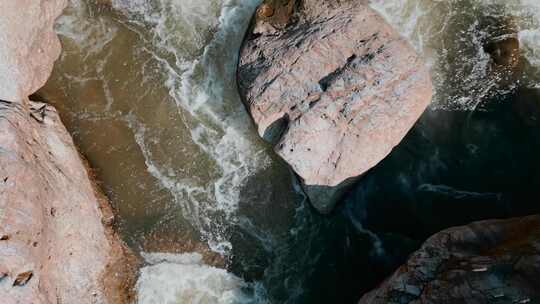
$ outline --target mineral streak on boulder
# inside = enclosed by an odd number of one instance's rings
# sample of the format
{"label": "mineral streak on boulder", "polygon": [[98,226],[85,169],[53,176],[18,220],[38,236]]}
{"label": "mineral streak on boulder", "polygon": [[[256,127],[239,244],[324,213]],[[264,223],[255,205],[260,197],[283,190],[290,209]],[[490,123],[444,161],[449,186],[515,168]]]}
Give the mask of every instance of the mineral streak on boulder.
{"label": "mineral streak on boulder", "polygon": [[60,54],[61,46],[58,38],[53,29],[55,19],[59,16],[66,4],[67,0],[2,0],[0,4],[1,17],[0,22],[0,100],[21,101],[45,84],[52,70],[52,64]]}
{"label": "mineral streak on boulder", "polygon": [[400,268],[377,289],[367,294],[360,300],[359,304],[416,303],[538,303],[540,296],[538,280],[540,276],[540,216],[536,215],[523,218],[477,222],[466,226],[448,229],[433,236]]}
{"label": "mineral streak on boulder", "polygon": [[60,51],[60,45],[53,29],[53,23],[67,2],[63,0],[1,0],[0,5],[0,110],[0,298],[1,304],[33,303],[127,303],[130,297],[129,288],[134,280],[131,268],[135,260],[110,227],[105,227],[101,220],[111,218],[112,212],[106,199],[92,181],[71,139],[54,108],[45,104],[30,102],[27,97],[45,82]]}
{"label": "mineral streak on boulder", "polygon": [[261,136],[275,145],[276,152],[289,163],[303,181],[306,191],[314,206],[323,212],[330,212],[346,185],[381,161],[403,138],[431,101],[432,89],[429,70],[408,43],[402,38],[375,12],[362,1],[342,1],[306,0],[294,2],[294,9],[286,20],[286,25],[277,27],[269,8],[259,9],[252,26],[247,35],[240,56],[238,78],[240,92]]}

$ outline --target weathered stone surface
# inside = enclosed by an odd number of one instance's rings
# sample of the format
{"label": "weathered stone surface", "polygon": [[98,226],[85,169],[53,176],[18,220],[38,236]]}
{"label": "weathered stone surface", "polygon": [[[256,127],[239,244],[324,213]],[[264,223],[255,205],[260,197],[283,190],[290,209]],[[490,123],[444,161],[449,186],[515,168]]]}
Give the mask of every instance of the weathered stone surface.
{"label": "weathered stone surface", "polygon": [[113,215],[108,202],[92,181],[70,137],[53,108],[44,104],[30,102],[27,97],[40,87],[47,79],[54,63],[60,52],[60,44],[53,30],[53,23],[66,4],[66,0],[2,0],[0,4],[1,15],[0,20],[0,300],[1,304],[55,303],[128,303],[130,295],[128,290],[134,280],[132,271],[133,257],[110,228],[103,225]]}
{"label": "weathered stone surface", "polygon": [[0,242],[0,268],[8,275],[0,280],[0,296],[2,304],[23,303],[123,303],[126,298],[124,287],[130,274],[127,251],[110,229],[103,226],[101,220],[111,214],[106,200],[94,187],[74,145],[71,138],[63,126],[55,110],[49,105],[25,102],[21,103],[0,102],[0,234],[10,237]]}
{"label": "weathered stone surface", "polygon": [[523,218],[477,222],[466,226],[448,229],[433,236],[399,269],[377,289],[367,294],[360,300],[359,304],[419,303],[538,303],[540,299],[540,216],[536,215]]}
{"label": "weathered stone surface", "polygon": [[[275,151],[289,163],[305,184],[306,191],[315,207],[324,212],[330,211],[336,200],[343,191],[339,185],[361,175],[387,156],[406,134],[430,102],[432,93],[431,81],[428,69],[409,44],[396,33],[380,16],[361,1],[343,1],[308,0],[288,2],[283,8],[277,7],[274,11],[282,11],[278,20],[274,20],[277,16],[266,17],[257,15],[247,36],[240,55],[238,81],[241,94],[261,136],[275,144]],[[291,2],[299,8],[287,17]]]}
{"label": "weathered stone surface", "polygon": [[21,101],[41,87],[47,80],[52,70],[54,60],[60,55],[61,47],[58,38],[53,29],[54,22],[66,5],[67,0],[2,0],[0,4],[0,10],[2,15],[0,19],[0,100],[15,101]]}

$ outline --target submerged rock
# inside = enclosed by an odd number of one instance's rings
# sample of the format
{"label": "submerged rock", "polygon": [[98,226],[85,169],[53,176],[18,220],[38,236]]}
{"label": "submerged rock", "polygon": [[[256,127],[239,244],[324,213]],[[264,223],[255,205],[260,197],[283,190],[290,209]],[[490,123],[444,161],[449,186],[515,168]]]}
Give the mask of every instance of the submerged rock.
{"label": "submerged rock", "polygon": [[526,303],[539,300],[538,279],[540,275],[540,216],[536,215],[523,218],[477,222],[466,226],[453,228],[441,232],[428,239],[421,249],[412,255],[406,264],[399,269],[377,289],[367,294],[360,300],[359,304],[396,303]]}
{"label": "submerged rock", "polygon": [[102,220],[110,217],[112,212],[104,195],[98,191],[69,135],[61,122],[57,112],[49,105],[29,101],[28,97],[45,82],[60,51],[60,45],[52,27],[55,20],[67,2],[63,0],[18,0],[0,2],[1,17],[0,22],[0,233],[0,301],[4,304],[27,303],[128,303],[130,295],[127,290],[133,282],[132,257],[111,228],[103,225]]}
{"label": "submerged rock", "polygon": [[485,50],[492,58],[495,65],[499,67],[505,67],[510,69],[514,69],[519,64],[520,54],[520,47],[518,38],[513,36],[506,36],[504,37],[498,37],[498,39],[495,39],[486,44]]}
{"label": "submerged rock", "polygon": [[274,16],[266,17],[257,15],[242,47],[239,65],[238,80],[240,92],[261,136],[275,145],[275,150],[294,170],[300,177],[313,205],[323,213],[330,212],[341,195],[354,180],[382,160],[401,140],[423,112],[431,100],[432,90],[430,75],[428,69],[409,44],[402,38],[375,12],[362,2],[356,1],[339,2],[320,0],[286,1],[288,6],[280,8],[296,8],[282,23],[277,23]]}

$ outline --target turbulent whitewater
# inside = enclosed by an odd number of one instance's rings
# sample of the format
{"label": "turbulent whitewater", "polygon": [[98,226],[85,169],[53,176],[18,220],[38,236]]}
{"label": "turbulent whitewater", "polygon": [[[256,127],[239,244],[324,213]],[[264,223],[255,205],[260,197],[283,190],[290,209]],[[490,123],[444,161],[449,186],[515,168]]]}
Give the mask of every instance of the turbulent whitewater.
{"label": "turbulent whitewater", "polygon": [[[389,254],[374,233],[364,231],[364,193],[358,195],[355,207],[346,206],[330,217],[320,217],[308,206],[291,173],[259,137],[238,96],[235,76],[238,52],[246,28],[259,0],[131,0],[97,1],[70,0],[70,6],[56,24],[65,50],[47,86],[38,94],[54,102],[84,155],[88,157],[112,202],[119,212],[120,230],[129,244],[147,258],[137,286],[140,303],[313,303],[361,297],[357,289],[371,288],[382,275],[369,271],[371,263],[386,263]],[[396,1],[372,0],[371,5],[399,30],[429,62],[436,92],[432,107],[449,111],[469,111],[480,107],[488,95],[504,94],[517,86],[539,87],[538,68],[540,64],[540,3],[535,0],[474,0],[466,1],[400,0]],[[489,57],[482,44],[492,33],[490,27],[475,21],[491,19],[509,21],[521,44],[521,51],[529,63],[521,78],[506,85],[490,72]],[[354,215],[350,214],[354,208],[363,209]],[[378,188],[368,183],[364,187]]]}
{"label": "turbulent whitewater", "polygon": [[[485,41],[498,35],[517,35],[522,53],[533,66],[539,66],[538,38],[540,34],[540,2],[533,0],[480,0],[464,1],[460,0],[442,1],[418,0],[402,0],[394,1],[372,0],[370,5],[378,11],[406,37],[411,41],[418,51],[426,56],[431,65],[437,93],[434,102],[434,106],[451,109],[468,110],[476,108],[481,100],[493,89],[497,87],[497,76],[489,73],[490,56],[485,52]],[[497,94],[512,87],[502,87]],[[536,79],[527,85],[534,85]]]}

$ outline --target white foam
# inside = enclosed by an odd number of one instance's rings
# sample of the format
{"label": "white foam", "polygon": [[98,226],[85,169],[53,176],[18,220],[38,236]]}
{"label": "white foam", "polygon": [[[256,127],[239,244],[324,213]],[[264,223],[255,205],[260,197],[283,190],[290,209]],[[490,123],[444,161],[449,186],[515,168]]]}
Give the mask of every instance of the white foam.
{"label": "white foam", "polygon": [[520,46],[521,45],[524,51],[527,58],[532,65],[540,67],[540,30],[524,30],[519,33]]}
{"label": "white foam", "polygon": [[135,132],[137,141],[145,158],[148,171],[159,180],[162,186],[170,191],[186,218],[197,228],[213,250],[225,255],[231,251],[232,246],[229,240],[229,226],[237,224],[237,214],[240,192],[247,178],[270,163],[266,149],[246,126],[252,126],[236,90],[235,75],[238,49],[242,41],[244,31],[259,0],[241,1],[160,0],[155,2],[114,0],[115,7],[129,14],[131,18],[143,23],[145,31],[151,28],[151,46],[148,50],[160,65],[168,79],[165,83],[180,112],[190,114],[195,121],[190,131],[194,143],[212,160],[216,167],[208,171],[217,171],[210,182],[196,176],[190,177],[170,176],[170,168],[156,160],[144,124],[133,117],[128,118],[130,126]]}
{"label": "white foam", "polygon": [[179,255],[158,253],[142,254],[149,265],[141,269],[141,273],[136,286],[139,304],[234,304],[253,303],[254,299],[241,289],[248,287],[244,281],[225,270],[205,265],[202,261],[202,257],[198,254],[183,254]]}
{"label": "white foam", "polygon": [[[489,73],[490,61],[489,57],[484,51],[482,40],[487,33],[478,23],[478,16],[471,16],[476,13],[497,14],[504,18],[509,17],[518,27],[521,46],[525,57],[536,67],[540,69],[540,52],[538,52],[540,31],[540,1],[534,0],[482,0],[460,1],[406,0],[371,0],[370,5],[382,15],[405,37],[411,42],[418,52],[424,56],[431,68],[435,89],[434,101],[437,106],[468,110],[474,109],[483,98],[497,86],[499,76],[493,73]],[[455,36],[456,41],[450,41],[445,35],[460,30]]]}
{"label": "white foam", "polygon": [[63,15],[56,21],[55,29],[58,34],[70,40],[78,47],[86,53],[86,57],[97,54],[108,44],[112,41],[119,29],[109,20],[102,17],[98,17],[94,19],[90,19],[86,17],[88,13],[88,9],[85,3],[80,0],[71,0],[70,4]]}
{"label": "white foam", "polygon": [[[88,16],[88,7],[80,0],[73,0],[70,7],[58,26],[59,33],[89,54],[94,54],[107,46],[114,36],[109,36],[121,22],[142,39],[141,50],[150,54],[161,69],[142,70],[150,80],[157,71],[167,78],[165,84],[182,117],[189,116],[191,141],[201,149],[194,149],[193,162],[205,160],[205,167],[195,165],[197,170],[185,170],[191,175],[183,175],[180,169],[171,167],[179,163],[171,161],[175,155],[165,155],[159,148],[159,133],[135,113],[121,116],[133,132],[149,173],[156,178],[160,186],[169,191],[185,217],[201,234],[212,250],[227,255],[232,251],[230,228],[239,222],[237,214],[242,188],[249,177],[271,163],[267,148],[250,128],[252,124],[238,96],[235,79],[238,50],[244,35],[244,30],[260,0],[113,0],[116,13],[125,14],[127,18]],[[263,288],[257,284],[247,284],[225,270],[204,265],[198,255],[186,255],[146,254],[148,266],[142,270],[137,286],[140,303],[266,303]],[[108,107],[115,101],[104,86]],[[243,290],[248,288],[254,295],[249,297]],[[103,73],[97,70],[98,78]],[[81,82],[92,78],[81,78]]]}

